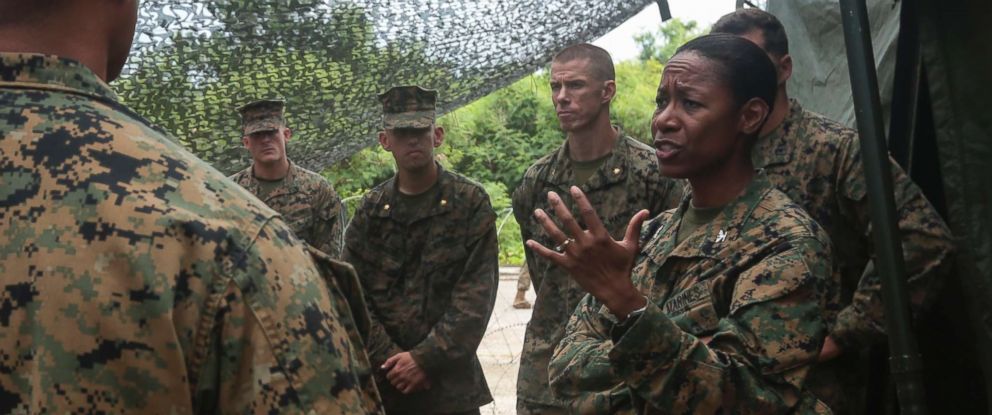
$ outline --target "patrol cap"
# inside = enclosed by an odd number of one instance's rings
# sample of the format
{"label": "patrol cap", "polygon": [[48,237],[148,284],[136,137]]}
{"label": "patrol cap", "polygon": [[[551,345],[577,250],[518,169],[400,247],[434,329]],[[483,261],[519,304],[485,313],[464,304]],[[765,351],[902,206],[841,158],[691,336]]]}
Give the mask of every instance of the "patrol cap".
{"label": "patrol cap", "polygon": [[285,101],[280,99],[264,99],[247,103],[237,108],[242,120],[243,135],[248,135],[259,132],[276,130],[286,125],[283,113],[285,105]]}
{"label": "patrol cap", "polygon": [[436,90],[425,89],[419,86],[396,86],[377,96],[383,105],[383,123],[385,129],[404,128],[426,128],[431,126],[435,120],[435,106],[438,94]]}

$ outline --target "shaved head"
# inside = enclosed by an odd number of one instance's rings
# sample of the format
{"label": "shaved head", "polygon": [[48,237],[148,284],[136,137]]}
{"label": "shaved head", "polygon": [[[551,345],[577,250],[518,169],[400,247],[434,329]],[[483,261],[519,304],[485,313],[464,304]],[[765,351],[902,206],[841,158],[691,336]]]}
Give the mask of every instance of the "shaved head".
{"label": "shaved head", "polygon": [[611,55],[605,50],[592,44],[583,43],[568,47],[556,54],[551,62],[556,63],[563,63],[575,60],[586,60],[590,69],[590,74],[601,81],[615,81],[615,71]]}

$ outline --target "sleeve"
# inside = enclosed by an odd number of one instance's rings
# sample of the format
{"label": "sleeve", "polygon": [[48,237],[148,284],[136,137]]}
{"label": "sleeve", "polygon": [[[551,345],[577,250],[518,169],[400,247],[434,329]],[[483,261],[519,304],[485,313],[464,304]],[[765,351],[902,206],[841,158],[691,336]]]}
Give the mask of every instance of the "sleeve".
{"label": "sleeve", "polygon": [[825,302],[825,280],[830,274],[829,252],[818,241],[788,245],[740,274],[729,314],[719,321],[716,332],[705,341],[685,332],[662,312],[657,304],[649,302],[646,310],[625,332],[615,333],[616,343],[611,340],[609,311],[585,301],[569,324],[569,335],[559,346],[552,364],[552,386],[556,394],[574,399],[580,412],[600,413],[616,410],[625,388],[631,401],[671,413],[716,413],[722,410],[745,414],[787,413],[802,401],[804,378],[815,361],[827,332],[822,310]]}
{"label": "sleeve", "polygon": [[[533,238],[533,212],[536,206],[533,193],[534,193],[532,180],[525,175],[521,183],[517,188],[512,195],[511,199],[514,217],[519,226],[521,235],[521,240],[524,244],[528,240]],[[537,265],[537,255],[525,247],[524,252],[526,266],[530,273],[531,283],[535,292],[539,292],[539,287],[543,278],[542,272],[536,272],[540,269]]]}
{"label": "sleeve", "polygon": [[[346,242],[343,252],[343,260],[353,266],[360,280],[364,278],[369,278],[375,275],[375,265],[366,260],[361,252],[364,248],[363,241],[367,232],[367,219],[363,210],[359,209],[347,231]],[[366,346],[369,358],[374,368],[381,366],[389,357],[404,351],[390,337],[382,324],[380,319],[376,316],[374,307],[368,307],[369,325]],[[366,296],[365,305],[372,304],[370,299]],[[368,291],[363,289],[363,293],[367,295]]]}
{"label": "sleeve", "polygon": [[328,288],[301,242],[286,237],[288,228],[280,223],[274,228],[271,224],[263,228],[252,248],[225,266],[228,278],[216,279],[207,302],[207,310],[198,328],[199,335],[193,357],[197,370],[191,372],[191,385],[195,385],[194,405],[198,413],[292,412],[347,413],[382,413],[379,396],[373,381],[367,356],[349,327],[353,323],[342,298]]}
{"label": "sleeve", "polygon": [[467,244],[468,255],[464,266],[464,270],[452,289],[450,306],[424,339],[410,351],[413,358],[430,376],[435,376],[451,361],[464,359],[474,355],[484,334],[495,303],[498,280],[498,244],[495,226],[496,217],[488,198],[485,194],[474,208],[468,223],[472,226],[471,237]]}
{"label": "sleeve", "polygon": [[671,413],[716,413],[721,410],[742,414],[786,413],[810,398],[803,393],[803,385],[810,367],[814,364],[826,334],[826,324],[822,311],[826,301],[823,280],[831,276],[828,248],[811,239],[807,244],[796,241],[764,257],[760,262],[741,273],[735,286],[729,314],[719,321],[716,332],[706,341],[683,331],[653,303],[649,303],[645,312],[621,335],[609,354],[610,363],[628,387],[633,401]]}
{"label": "sleeve", "polygon": [[[902,243],[910,305],[915,315],[924,311],[932,304],[952,265],[953,241],[949,228],[919,189],[895,162],[890,157],[899,234]],[[844,348],[858,348],[885,338],[884,305],[881,292],[881,279],[872,262],[866,268],[859,281],[851,304],[840,311],[830,335]],[[849,140],[840,163],[841,168],[837,180],[839,202],[844,219],[855,226],[859,232],[855,237],[864,238],[871,260],[875,258],[874,242],[871,233],[871,220],[860,150],[856,140]]]}
{"label": "sleeve", "polygon": [[617,406],[622,406],[621,401],[629,402],[628,391],[608,358],[613,346],[610,336],[611,329],[616,321],[609,313],[604,314],[599,312],[603,306],[591,295],[586,295],[579,304],[566,326],[566,335],[556,347],[549,368],[549,377],[552,393],[561,401],[570,403],[571,410],[576,413],[612,413]]}
{"label": "sleeve", "polygon": [[317,248],[333,258],[340,258],[342,254],[343,239],[347,213],[341,199],[329,184],[324,183],[319,196],[314,217],[316,222],[313,231]]}

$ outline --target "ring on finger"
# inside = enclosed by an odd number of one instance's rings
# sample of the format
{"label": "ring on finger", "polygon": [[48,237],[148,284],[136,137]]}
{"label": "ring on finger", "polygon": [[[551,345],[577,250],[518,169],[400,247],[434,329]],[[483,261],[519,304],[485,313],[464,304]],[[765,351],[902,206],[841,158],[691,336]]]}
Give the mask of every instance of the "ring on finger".
{"label": "ring on finger", "polygon": [[576,241],[575,240],[574,238],[567,238],[567,239],[553,249],[557,252],[563,252],[568,245]]}

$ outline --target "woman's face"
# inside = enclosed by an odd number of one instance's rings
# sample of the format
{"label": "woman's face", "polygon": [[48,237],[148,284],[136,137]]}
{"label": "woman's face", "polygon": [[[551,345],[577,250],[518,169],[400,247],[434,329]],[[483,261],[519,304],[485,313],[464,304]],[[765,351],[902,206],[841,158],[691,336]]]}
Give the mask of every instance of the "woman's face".
{"label": "woman's face", "polygon": [[692,178],[716,173],[734,156],[746,151],[745,136],[742,132],[742,118],[731,89],[721,77],[716,63],[693,52],[684,52],[676,55],[666,64],[656,97],[657,106],[651,124],[654,145],[663,176],[679,178]]}

